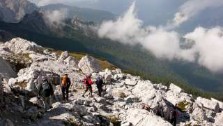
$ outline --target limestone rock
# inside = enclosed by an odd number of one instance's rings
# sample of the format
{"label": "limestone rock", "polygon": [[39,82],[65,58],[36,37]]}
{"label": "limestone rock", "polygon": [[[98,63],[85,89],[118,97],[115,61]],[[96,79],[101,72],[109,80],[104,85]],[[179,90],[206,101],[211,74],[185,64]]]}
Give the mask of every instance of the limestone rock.
{"label": "limestone rock", "polygon": [[216,102],[219,104],[220,109],[222,109],[223,111],[223,102],[220,101],[213,98],[211,98],[211,101]]}
{"label": "limestone rock", "polygon": [[197,121],[200,122],[204,122],[202,121],[207,120],[207,116],[205,115],[205,111],[201,108],[197,107],[193,110],[192,114],[192,118]]}
{"label": "limestone rock", "polygon": [[171,83],[169,87],[169,89],[176,93],[181,93],[182,91],[182,89],[181,88],[177,86],[172,83]]}
{"label": "limestone rock", "polygon": [[82,71],[83,73],[88,74],[96,72],[99,72],[100,70],[101,69],[97,60],[90,56],[85,56],[79,61],[78,66]]}
{"label": "limestone rock", "polygon": [[135,86],[137,83],[137,81],[129,79],[126,79],[125,82],[126,85]]}
{"label": "limestone rock", "polygon": [[20,38],[13,38],[13,39],[5,43],[4,45],[10,49],[10,51],[11,51],[17,54],[22,53],[29,53],[38,52],[42,50],[42,47],[33,42],[31,42],[27,40]]}
{"label": "limestone rock", "polygon": [[198,97],[195,102],[199,105],[212,110],[216,112],[219,112],[220,108],[218,103],[214,101],[209,100],[209,99]]}
{"label": "limestone rock", "polygon": [[131,123],[132,125],[137,126],[173,126],[170,123],[162,119],[162,118],[155,115],[145,110],[139,109],[129,109],[127,112],[127,114],[126,121]]}
{"label": "limestone rock", "polygon": [[64,53],[63,51],[58,59],[59,61],[63,61],[67,58],[68,58],[69,55],[67,51],[64,51]]}
{"label": "limestone rock", "polygon": [[215,118],[215,125],[217,126],[221,126],[223,122],[223,112],[219,113],[218,113]]}

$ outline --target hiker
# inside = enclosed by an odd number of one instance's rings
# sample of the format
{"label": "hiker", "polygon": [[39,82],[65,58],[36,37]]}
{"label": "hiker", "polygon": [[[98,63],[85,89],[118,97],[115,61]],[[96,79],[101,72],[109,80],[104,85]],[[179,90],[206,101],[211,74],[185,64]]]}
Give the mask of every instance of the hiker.
{"label": "hiker", "polygon": [[62,92],[63,100],[67,100],[68,102],[69,90],[71,84],[70,77],[69,79],[68,74],[66,74],[62,77],[61,82],[61,88]]}
{"label": "hiker", "polygon": [[177,110],[177,106],[176,104],[173,108],[172,115],[171,124],[174,126],[176,126],[178,113]]}
{"label": "hiker", "polygon": [[96,83],[98,91],[98,94],[101,98],[101,95],[103,84],[104,83],[101,76],[99,76],[98,78],[97,76]]}
{"label": "hiker", "polygon": [[40,95],[43,101],[45,112],[48,108],[52,108],[51,97],[54,93],[52,85],[49,83],[46,77],[43,77],[43,81],[41,85],[40,83],[39,92],[39,97]]}
{"label": "hiker", "polygon": [[91,75],[87,76],[84,80],[84,83],[86,87],[86,89],[82,96],[83,98],[85,94],[89,89],[90,93],[91,98],[93,96],[92,93],[92,86],[91,86],[93,83],[91,79]]}

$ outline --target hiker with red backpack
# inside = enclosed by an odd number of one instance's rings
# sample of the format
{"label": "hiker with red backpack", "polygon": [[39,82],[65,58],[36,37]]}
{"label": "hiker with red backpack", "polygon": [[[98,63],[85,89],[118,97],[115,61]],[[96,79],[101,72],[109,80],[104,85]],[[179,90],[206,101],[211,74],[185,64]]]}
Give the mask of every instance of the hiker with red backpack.
{"label": "hiker with red backpack", "polygon": [[89,75],[83,80],[85,81],[83,81],[86,87],[86,89],[82,96],[83,98],[85,94],[89,89],[90,93],[91,98],[93,96],[92,93],[92,87],[93,81],[91,79],[91,75]]}
{"label": "hiker with red backpack", "polygon": [[68,74],[66,74],[62,77],[61,82],[61,88],[62,92],[63,100],[67,100],[68,102],[69,90],[71,84],[70,77],[69,79]]}

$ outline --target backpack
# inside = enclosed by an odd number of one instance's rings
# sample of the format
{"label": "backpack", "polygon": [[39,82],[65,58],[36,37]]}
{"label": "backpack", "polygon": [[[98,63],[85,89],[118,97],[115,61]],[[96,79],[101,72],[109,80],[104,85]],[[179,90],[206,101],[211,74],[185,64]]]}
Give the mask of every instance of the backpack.
{"label": "backpack", "polygon": [[103,83],[103,80],[101,78],[97,78],[96,81],[96,85],[99,87],[101,87]]}
{"label": "backpack", "polygon": [[62,77],[62,83],[61,83],[63,87],[66,87],[67,86],[67,82],[68,78],[66,77]]}
{"label": "backpack", "polygon": [[90,84],[88,82],[88,79],[86,77],[84,80],[84,84],[86,85]]}
{"label": "backpack", "polygon": [[50,84],[48,81],[44,81],[42,84],[42,95],[45,97],[49,97],[51,93],[51,89]]}

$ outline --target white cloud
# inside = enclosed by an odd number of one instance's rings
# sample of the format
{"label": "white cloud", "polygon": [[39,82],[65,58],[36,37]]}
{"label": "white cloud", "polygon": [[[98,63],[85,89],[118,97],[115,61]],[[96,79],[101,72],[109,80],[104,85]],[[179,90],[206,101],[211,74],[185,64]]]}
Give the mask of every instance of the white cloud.
{"label": "white cloud", "polygon": [[168,32],[162,29],[163,28],[158,28],[150,26],[146,28],[143,28],[143,25],[141,20],[137,19],[135,12],[135,3],[133,3],[127,12],[122,16],[115,21],[109,21],[102,23],[102,24],[99,28],[98,33],[99,37],[103,37],[108,38],[112,40],[119,41],[123,43],[132,45],[136,44],[140,44],[144,46],[143,47],[147,49],[159,58],[173,59],[173,58],[177,57],[177,53],[180,48],[179,42],[179,38],[177,33],[173,31],[172,32]]}
{"label": "white cloud", "polygon": [[208,8],[219,7],[223,6],[223,0],[187,0],[180,8],[179,12],[176,13],[174,18],[172,22],[170,27],[176,27],[180,25],[186,21],[200,13],[202,11]]}
{"label": "white cloud", "polygon": [[156,28],[158,27],[149,26],[145,28],[143,26],[143,22],[139,19],[137,17],[135,13],[135,4],[133,4],[126,13],[115,21],[109,21],[102,23],[99,28],[98,33],[99,37],[106,38],[124,43],[124,44],[128,44],[132,45],[136,44],[140,44],[146,49],[156,56],[156,57],[171,60],[175,59],[188,61],[189,62],[196,62],[201,65],[207,68],[213,72],[223,71],[223,32],[222,28],[204,29],[206,28],[197,28],[192,32],[184,35],[184,42],[180,42],[182,37],[175,31],[170,30],[166,30],[162,27]]}
{"label": "white cloud", "polygon": [[[103,23],[102,24],[99,29],[98,33],[100,37],[106,37],[116,41],[117,40],[124,42],[124,43],[133,44],[138,41],[139,37],[140,37],[146,33],[142,30],[141,29],[142,25],[142,21],[136,18],[135,11],[134,13],[135,8],[135,4],[136,3],[132,4],[128,11],[121,17],[116,20],[118,21],[107,21]],[[135,34],[136,33],[138,34]]]}
{"label": "white cloud", "polygon": [[214,72],[222,72],[223,70],[223,29],[219,27],[214,28],[210,29],[207,29],[200,27],[198,28],[197,28],[192,32],[185,35],[184,38],[185,38],[189,41],[193,41],[194,43],[193,47],[191,49],[190,47],[190,52],[193,52],[195,57],[196,55],[194,54],[198,54],[198,63],[203,66]]}
{"label": "white cloud", "polygon": [[66,19],[67,15],[67,9],[60,9],[58,10],[48,11],[44,12],[44,16],[45,22],[49,25],[54,27],[56,26],[63,25],[63,21]]}

